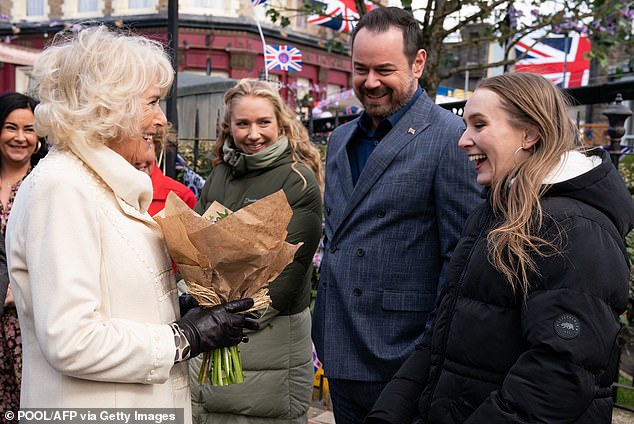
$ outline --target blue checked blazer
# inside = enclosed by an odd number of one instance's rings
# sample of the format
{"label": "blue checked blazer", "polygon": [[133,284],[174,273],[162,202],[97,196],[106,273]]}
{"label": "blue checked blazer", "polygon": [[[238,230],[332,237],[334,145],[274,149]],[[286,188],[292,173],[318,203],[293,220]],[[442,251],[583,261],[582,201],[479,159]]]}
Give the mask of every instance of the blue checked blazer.
{"label": "blue checked blazer", "polygon": [[326,166],[324,254],[315,303],[312,334],[318,357],[323,362],[326,377],[364,381],[387,381],[410,354],[423,331],[428,315],[433,307],[443,279],[444,271],[460,235],[466,217],[482,200],[473,165],[468,163],[467,156],[457,145],[464,128],[461,118],[438,106],[423,92],[419,98],[376,147],[363,169],[356,186],[353,185],[347,147],[357,127],[358,118],[335,129],[328,142]]}

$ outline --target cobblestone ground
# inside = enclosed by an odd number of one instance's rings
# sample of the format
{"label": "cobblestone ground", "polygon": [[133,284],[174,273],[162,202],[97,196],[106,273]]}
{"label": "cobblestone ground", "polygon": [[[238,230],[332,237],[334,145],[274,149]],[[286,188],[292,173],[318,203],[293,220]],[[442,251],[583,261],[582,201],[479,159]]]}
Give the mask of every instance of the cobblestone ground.
{"label": "cobblestone ground", "polygon": [[335,424],[335,422],[330,403],[328,394],[324,399],[320,400],[314,399],[308,413],[308,424]]}
{"label": "cobblestone ground", "polygon": [[630,424],[634,423],[634,413],[623,410],[616,408],[614,408],[613,413],[612,424]]}
{"label": "cobblestone ground", "polygon": [[[335,424],[334,418],[331,411],[327,407],[320,403],[314,402],[312,407],[310,408],[309,415],[308,424]],[[634,424],[634,413],[617,408],[614,408],[613,413],[612,424]]]}

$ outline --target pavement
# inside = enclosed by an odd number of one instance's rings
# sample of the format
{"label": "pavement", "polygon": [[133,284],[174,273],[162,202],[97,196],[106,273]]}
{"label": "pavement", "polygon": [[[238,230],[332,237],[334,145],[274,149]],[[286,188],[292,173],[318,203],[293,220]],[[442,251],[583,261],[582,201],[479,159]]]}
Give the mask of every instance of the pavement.
{"label": "pavement", "polygon": [[[321,401],[314,401],[308,412],[308,424],[336,424],[332,412],[328,403]],[[612,424],[630,424],[634,423],[634,412],[627,411],[619,408],[614,408],[613,411]]]}
{"label": "pavement", "polygon": [[[632,412],[617,408],[614,408],[613,411],[612,424],[630,424],[634,423],[634,412]],[[331,422],[334,423],[334,421]],[[310,419],[309,422],[310,424]]]}
{"label": "pavement", "polygon": [[335,424],[334,416],[331,410],[326,408],[324,405],[316,402],[310,407],[308,414],[308,424]]}
{"label": "pavement", "polygon": [[317,386],[314,387],[313,397],[313,401],[308,413],[308,424],[335,424],[334,416],[332,410],[327,385],[325,383],[321,389]]}

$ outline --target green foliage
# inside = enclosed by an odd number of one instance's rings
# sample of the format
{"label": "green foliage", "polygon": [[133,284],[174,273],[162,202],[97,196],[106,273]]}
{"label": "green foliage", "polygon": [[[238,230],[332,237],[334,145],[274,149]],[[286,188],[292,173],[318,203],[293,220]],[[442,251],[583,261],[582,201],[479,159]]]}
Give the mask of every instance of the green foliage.
{"label": "green foliage", "polygon": [[220,220],[227,217],[232,213],[230,212],[225,208],[224,212],[218,211],[217,214],[217,219]]}
{"label": "green foliage", "polygon": [[178,146],[178,151],[185,161],[188,167],[189,168],[197,173],[204,178],[207,178],[211,172],[212,166],[211,162],[214,155],[213,151],[215,145],[215,141],[211,140],[200,141],[198,147],[198,155],[195,161],[194,155],[194,141],[186,141],[180,140]]}
{"label": "green foliage", "polygon": [[[617,45],[627,51],[634,51],[631,24],[634,19],[634,3],[630,0],[572,0],[564,2],[557,2],[549,8],[542,7],[543,0],[526,0],[520,3],[525,6],[521,9],[514,8],[521,2],[492,0],[448,0],[440,2],[417,2],[416,5],[423,4],[420,8],[412,7],[412,0],[402,0],[403,8],[413,13],[419,21],[424,45],[428,53],[424,77],[421,82],[428,93],[434,94],[440,81],[466,71],[511,65],[521,58],[514,55],[514,48],[520,38],[529,35],[536,37],[538,42],[550,34],[557,33],[581,34],[588,35],[592,41],[591,56],[603,67],[607,62],[608,55]],[[504,57],[490,64],[483,60],[475,66],[468,61],[456,64],[448,58],[442,58],[450,51],[477,51],[491,43],[498,43],[505,51]],[[309,0],[304,0],[303,4],[294,9],[270,6],[265,14],[273,21],[286,26],[299,15],[324,14],[323,4]],[[339,47],[343,38],[341,34],[333,32],[329,48]],[[459,42],[445,43],[449,36],[466,30]],[[358,9],[363,13],[362,0],[355,0]],[[471,31],[475,24],[478,28],[477,34]]]}
{"label": "green foliage", "polygon": [[289,18],[283,15],[277,10],[273,8],[271,8],[266,11],[265,15],[270,19],[272,23],[279,23],[281,27],[285,27],[289,26],[291,22]]}
{"label": "green foliage", "polygon": [[[630,300],[626,314],[622,319],[623,328],[619,338],[622,345],[629,345],[634,343],[634,328],[632,324],[634,320],[634,267],[630,273],[630,279],[629,296]],[[630,193],[634,193],[634,155],[626,155],[620,160],[619,167],[619,171]],[[626,238],[626,247],[631,263],[634,263],[634,231],[631,231]],[[631,395],[634,397],[634,393]]]}
{"label": "green foliage", "polygon": [[619,379],[619,384],[627,386],[632,387],[632,389],[628,389],[620,388],[617,391],[617,395],[616,402],[618,405],[625,406],[630,408],[634,408],[634,387],[631,379],[626,378],[620,374]]}
{"label": "green foliage", "polygon": [[602,12],[599,14],[595,14],[593,20],[589,25],[588,31],[591,35],[593,46],[590,56],[596,59],[600,66],[604,67],[608,65],[608,56],[611,50],[625,44],[625,48],[631,52],[633,47],[632,30],[632,19],[634,19],[634,5],[632,1],[596,0],[593,3],[594,8]]}
{"label": "green foliage", "polygon": [[634,194],[634,155],[626,155],[621,158],[619,165],[619,171],[624,180],[626,185],[630,191],[630,193]]}

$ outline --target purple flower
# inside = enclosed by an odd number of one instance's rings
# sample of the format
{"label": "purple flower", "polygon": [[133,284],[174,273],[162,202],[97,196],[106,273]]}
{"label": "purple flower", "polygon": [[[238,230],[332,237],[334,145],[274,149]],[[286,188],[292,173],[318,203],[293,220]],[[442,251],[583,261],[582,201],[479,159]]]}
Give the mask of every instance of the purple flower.
{"label": "purple flower", "polygon": [[624,9],[620,9],[621,14],[627,19],[631,20],[634,19],[634,10],[627,7],[622,8]]}

